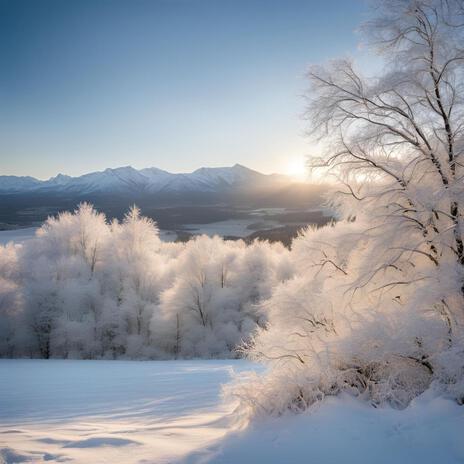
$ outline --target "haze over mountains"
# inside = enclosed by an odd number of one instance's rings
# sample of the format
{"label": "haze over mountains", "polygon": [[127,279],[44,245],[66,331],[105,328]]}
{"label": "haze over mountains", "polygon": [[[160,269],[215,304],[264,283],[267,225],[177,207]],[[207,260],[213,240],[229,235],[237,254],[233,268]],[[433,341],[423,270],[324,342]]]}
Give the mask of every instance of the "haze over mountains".
{"label": "haze over mountains", "polygon": [[201,192],[212,192],[229,191],[237,189],[254,190],[292,183],[292,178],[278,174],[266,175],[237,164],[231,167],[215,168],[200,168],[191,173],[171,173],[154,167],[137,170],[130,166],[122,167],[89,173],[78,177],[73,177],[61,174],[44,181],[28,176],[0,176],[0,193],[13,193],[40,192],[45,193],[60,192],[85,194],[94,193],[126,192],[142,194],[158,193]]}
{"label": "haze over mountains", "polygon": [[[138,170],[130,166],[89,173],[78,177],[60,174],[47,180],[40,180],[27,176],[0,176],[0,230],[39,225],[50,216],[55,216],[61,211],[74,211],[81,202],[90,202],[99,211],[104,212],[109,220],[115,218],[121,220],[130,207],[135,204],[141,208],[143,214],[155,220],[162,230],[175,232],[179,236],[188,237],[193,233],[201,233],[201,225],[222,223],[207,229],[222,235],[238,235],[237,227],[246,235],[254,234],[265,229],[287,227],[292,229],[283,231],[284,239],[288,242],[290,237],[294,236],[301,225],[326,223],[330,219],[321,212],[313,212],[322,207],[327,186],[295,181],[292,177],[278,174],[266,175],[235,163],[232,167],[212,168],[200,168],[191,173],[172,173],[153,167]],[[226,228],[222,225],[223,221],[228,221]],[[282,230],[276,232],[281,239]]]}

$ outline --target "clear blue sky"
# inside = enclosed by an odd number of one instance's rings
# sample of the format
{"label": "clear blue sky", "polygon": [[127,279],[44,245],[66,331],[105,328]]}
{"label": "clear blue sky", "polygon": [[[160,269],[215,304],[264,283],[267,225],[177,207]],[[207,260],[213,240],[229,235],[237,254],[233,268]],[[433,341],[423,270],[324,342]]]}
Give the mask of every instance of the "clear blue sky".
{"label": "clear blue sky", "polygon": [[309,152],[310,148],[302,135],[304,127],[299,117],[303,109],[301,96],[307,85],[303,76],[309,64],[344,55],[359,56],[356,28],[366,17],[367,7],[363,0],[0,0],[0,174],[31,175],[44,179],[60,172],[72,175],[105,168],[129,165],[139,168],[153,166],[177,172],[189,171],[201,166],[220,166],[241,163],[264,172],[284,172],[289,162]]}

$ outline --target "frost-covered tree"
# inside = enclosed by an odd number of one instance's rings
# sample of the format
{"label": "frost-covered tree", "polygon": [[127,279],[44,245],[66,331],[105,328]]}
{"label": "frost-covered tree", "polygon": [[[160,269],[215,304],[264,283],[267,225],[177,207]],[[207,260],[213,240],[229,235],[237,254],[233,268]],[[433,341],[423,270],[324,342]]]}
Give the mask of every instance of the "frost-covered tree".
{"label": "frost-covered tree", "polygon": [[35,238],[21,245],[0,247],[0,356],[23,356],[89,358],[115,358],[224,357],[237,356],[236,347],[266,321],[260,303],[271,294],[271,289],[276,283],[289,277],[291,270],[288,260],[288,250],[278,245],[256,243],[248,247],[243,243],[202,236],[185,244],[161,243],[155,222],[141,215],[134,206],[121,222],[107,223],[105,216],[95,211],[91,205],[83,204],[73,213],[66,212],[48,220],[38,231]]}
{"label": "frost-covered tree", "polygon": [[218,237],[202,236],[188,242],[175,264],[176,280],[161,294],[160,311],[160,319],[153,319],[155,337],[164,341],[166,350],[173,352],[176,356],[219,357],[237,355],[234,350],[243,340],[247,340],[252,332],[266,320],[259,303],[269,296],[272,288],[278,280],[288,278],[284,271],[278,272],[280,263],[289,252],[282,246],[257,243],[247,246],[242,242],[225,241]]}
{"label": "frost-covered tree", "polygon": [[112,239],[106,248],[103,291],[116,302],[116,310],[119,314],[120,323],[119,327],[121,336],[125,339],[124,343],[127,347],[127,353],[131,356],[141,356],[149,340],[149,325],[163,285],[164,264],[158,255],[161,245],[157,226],[151,219],[141,216],[139,209],[134,206],[126,215],[121,224],[113,222],[111,226]]}
{"label": "frost-covered tree", "polygon": [[270,374],[243,388],[239,393],[254,412],[262,410],[280,412],[287,408],[301,410],[326,395],[345,390],[367,395],[374,403],[388,402],[401,407],[434,382],[461,402],[464,398],[464,252],[463,244],[464,172],[464,9],[461,0],[383,0],[376,11],[376,17],[364,27],[369,43],[385,59],[385,71],[376,78],[362,76],[350,60],[341,60],[313,68],[309,73],[311,84],[307,115],[312,132],[324,140],[321,158],[311,160],[312,166],[333,174],[342,187],[333,200],[343,221],[316,231],[310,230],[294,242],[292,252],[297,269],[295,278],[277,288],[269,302],[269,330],[259,332],[248,350],[252,357],[269,361],[273,367]]}
{"label": "frost-covered tree", "polygon": [[21,306],[20,295],[17,282],[18,275],[17,250],[13,245],[10,244],[4,247],[0,247],[0,352],[10,357],[13,356],[20,325],[20,310]]}
{"label": "frost-covered tree", "polygon": [[94,331],[100,300],[99,283],[95,275],[102,262],[102,252],[109,235],[109,228],[103,215],[95,211],[92,206],[84,203],[73,213],[65,212],[59,214],[57,218],[49,218],[43,226],[38,230],[36,238],[30,241],[19,250],[20,284],[24,304],[23,311],[24,325],[30,328],[31,339],[40,355],[47,358],[53,356],[71,356],[94,357],[99,350]]}

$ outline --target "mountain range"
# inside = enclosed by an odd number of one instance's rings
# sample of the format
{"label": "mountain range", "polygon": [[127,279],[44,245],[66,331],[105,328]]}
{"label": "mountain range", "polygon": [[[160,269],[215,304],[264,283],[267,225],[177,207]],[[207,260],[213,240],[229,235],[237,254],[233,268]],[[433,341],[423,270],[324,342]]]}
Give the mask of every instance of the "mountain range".
{"label": "mountain range", "polygon": [[103,193],[135,193],[139,194],[201,192],[224,192],[244,189],[249,190],[264,189],[293,182],[290,177],[278,174],[265,175],[236,163],[233,167],[211,168],[201,168],[189,173],[172,173],[154,167],[137,170],[131,166],[105,169],[104,171],[92,172],[81,176],[75,177],[60,174],[47,180],[41,180],[28,176],[0,176],[0,193],[4,194],[13,193],[30,193],[34,192],[47,193],[65,193],[80,194]]}

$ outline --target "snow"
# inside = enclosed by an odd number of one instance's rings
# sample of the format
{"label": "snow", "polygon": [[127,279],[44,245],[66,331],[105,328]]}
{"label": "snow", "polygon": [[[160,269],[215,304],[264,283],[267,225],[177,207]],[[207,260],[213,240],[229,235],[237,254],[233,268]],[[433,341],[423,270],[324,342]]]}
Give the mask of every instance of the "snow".
{"label": "snow", "polygon": [[247,168],[239,164],[235,164],[233,167],[213,168],[199,168],[191,174],[191,177],[197,181],[206,185],[230,185],[258,181],[264,176],[262,174]]}
{"label": "snow", "polygon": [[32,190],[40,186],[41,181],[29,176],[12,176],[4,175],[0,177],[0,191],[16,192],[21,191],[27,191]]}
{"label": "snow", "polygon": [[229,381],[232,374],[253,368],[261,368],[244,361],[89,361],[67,360],[0,360],[0,462],[12,463],[31,461],[95,463],[167,463],[184,457],[196,450],[209,446],[224,435],[232,425],[232,405],[220,402],[221,384]]}
{"label": "snow", "polygon": [[156,168],[146,168],[138,170],[130,166],[114,168],[108,168],[102,171],[88,173],[78,177],[73,177],[61,174],[44,181],[29,177],[7,176],[0,176],[0,192],[18,192],[40,190],[55,191],[59,192],[71,190],[83,193],[113,191],[160,192],[172,192],[191,191],[208,192],[239,185],[246,185],[253,187],[260,183],[291,182],[291,179],[283,175],[266,175],[237,164],[231,167],[213,168],[202,168],[190,173],[172,173]]}
{"label": "snow", "polygon": [[328,398],[313,411],[304,414],[262,419],[244,428],[233,411],[235,404],[220,399],[221,384],[229,381],[232,375],[240,375],[250,369],[262,371],[263,367],[242,360],[144,361],[13,360],[0,360],[0,461],[8,464],[26,462],[125,463],[176,463],[192,464],[209,463],[228,464],[264,462],[268,464],[287,463],[343,464],[464,463],[464,444],[461,437],[464,420],[464,408],[449,400],[437,397],[430,391],[415,400],[406,410],[400,411],[387,408],[373,408],[365,402],[347,396]]}
{"label": "snow", "polygon": [[429,392],[415,400],[405,411],[387,408],[375,409],[364,401],[345,396],[327,398],[314,412],[265,420],[240,432],[233,433],[211,448],[192,454],[184,463],[213,462],[219,464],[254,463],[261,462],[269,464],[279,463],[294,464],[306,463],[323,464],[413,464],[456,464],[464,462],[464,444],[462,440],[462,427],[464,423],[464,410],[454,402],[433,396]]}

